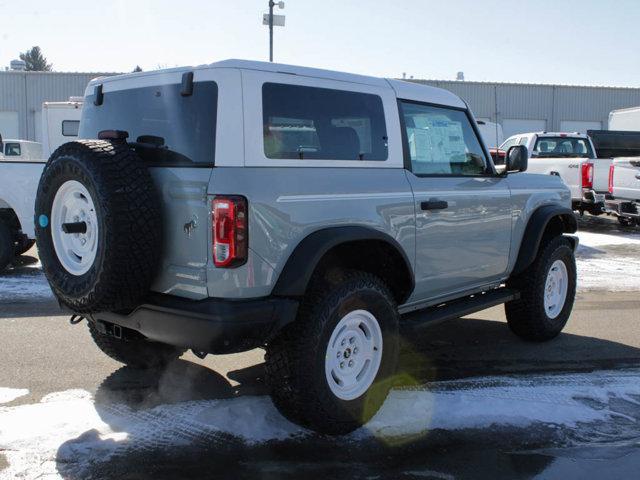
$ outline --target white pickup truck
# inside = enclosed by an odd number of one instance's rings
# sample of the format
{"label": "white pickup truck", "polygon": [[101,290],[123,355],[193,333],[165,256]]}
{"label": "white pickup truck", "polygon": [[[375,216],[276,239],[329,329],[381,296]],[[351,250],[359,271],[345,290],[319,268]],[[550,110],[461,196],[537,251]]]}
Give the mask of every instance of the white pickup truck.
{"label": "white pickup truck", "polygon": [[612,213],[617,216],[620,223],[625,226],[640,225],[640,157],[630,157],[626,158],[617,158],[613,160],[610,170],[610,179],[609,181],[611,198],[607,200],[606,204],[607,212]]}
{"label": "white pickup truck", "polygon": [[[591,139],[595,148],[598,158],[597,162],[604,162],[604,158],[609,160],[608,186],[605,204],[606,213],[616,215],[621,224],[629,226],[636,224],[640,225],[638,211],[640,200],[640,163],[640,131],[590,130],[586,133]],[[604,175],[596,170],[596,175],[601,177]]]}
{"label": "white pickup truck", "polygon": [[0,140],[0,273],[17,257],[32,247],[35,241],[34,216],[34,206],[36,193],[41,174],[49,156],[57,147],[77,137],[82,103],[77,101],[49,102],[43,104],[43,128],[44,146],[39,143],[22,140]]}
{"label": "white pickup truck", "polygon": [[589,136],[578,133],[542,132],[534,132],[515,135],[510,137],[500,146],[499,150],[507,151],[512,145],[526,145],[530,155],[527,173],[558,175],[571,190],[573,209],[582,213],[586,211],[594,215],[604,214],[604,206],[605,196],[608,190],[609,167],[612,159],[596,159],[595,150]]}

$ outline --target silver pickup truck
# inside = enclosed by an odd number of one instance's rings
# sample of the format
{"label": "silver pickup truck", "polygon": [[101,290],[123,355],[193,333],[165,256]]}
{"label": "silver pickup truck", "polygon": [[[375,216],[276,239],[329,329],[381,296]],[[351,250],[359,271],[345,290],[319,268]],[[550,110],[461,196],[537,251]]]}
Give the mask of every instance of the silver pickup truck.
{"label": "silver pickup truck", "polygon": [[162,366],[191,348],[199,356],[244,351],[258,347],[266,349],[266,380],[276,407],[290,419],[317,431],[336,434],[352,431],[373,416],[396,381],[400,336],[409,329],[504,304],[510,330],[526,340],[538,342],[557,337],[570,317],[576,289],[575,232],[577,227],[569,190],[558,176],[524,175],[529,154],[522,145],[508,149],[505,166],[496,169],[466,103],[448,91],[400,81],[269,63],[230,60],[208,65],[96,79],[86,89],[79,141],[64,144],[50,158],[41,178],[36,203],[36,235],[43,268],[57,298],[77,316],[86,317],[93,340],[106,354],[126,364],[146,368]]}

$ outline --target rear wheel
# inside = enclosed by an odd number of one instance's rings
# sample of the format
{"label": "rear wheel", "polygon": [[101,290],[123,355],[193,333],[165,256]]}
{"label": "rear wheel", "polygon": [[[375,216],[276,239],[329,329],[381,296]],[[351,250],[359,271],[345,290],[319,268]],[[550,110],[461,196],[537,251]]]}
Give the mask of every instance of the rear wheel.
{"label": "rear wheel", "polygon": [[101,329],[95,322],[89,320],[88,324],[91,336],[95,344],[107,355],[113,359],[126,365],[137,368],[154,368],[161,367],[180,357],[186,350],[161,343],[149,341],[144,337],[136,332],[123,329],[119,330],[121,333],[120,338],[115,337],[112,332],[109,334]]}
{"label": "rear wheel", "polygon": [[544,341],[554,338],[561,332],[568,320],[574,303],[576,288],[576,269],[574,253],[569,242],[566,238],[560,236],[552,239],[543,244],[534,263],[522,274],[508,281],[507,285],[520,291],[520,299],[506,303],[505,308],[508,324],[512,331],[523,339],[534,341]]}
{"label": "rear wheel", "polygon": [[394,299],[386,285],[377,277],[361,272],[353,272],[332,283],[320,281],[313,286],[304,301],[296,322],[286,328],[267,348],[266,362],[267,380],[275,406],[290,420],[321,433],[342,434],[352,431],[368,421],[382,405],[392,384],[398,357],[398,314]]}
{"label": "rear wheel", "polygon": [[633,218],[618,216],[617,218],[620,225],[627,227],[633,226],[636,223]]}
{"label": "rear wheel", "polygon": [[14,256],[14,247],[13,240],[12,231],[10,227],[4,220],[0,219],[0,272],[2,272],[10,263]]}

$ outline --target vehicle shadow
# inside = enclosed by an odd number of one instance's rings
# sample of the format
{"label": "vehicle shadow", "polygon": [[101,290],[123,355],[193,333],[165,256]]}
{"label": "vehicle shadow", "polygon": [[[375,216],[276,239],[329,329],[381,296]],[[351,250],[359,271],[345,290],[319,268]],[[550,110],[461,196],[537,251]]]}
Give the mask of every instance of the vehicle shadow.
{"label": "vehicle shadow", "polygon": [[583,216],[577,216],[578,222],[578,231],[587,231],[593,233],[597,233],[622,236],[631,237],[636,237],[640,240],[640,228],[633,226],[624,226],[619,223],[616,217],[605,215],[594,216],[592,215],[586,214]]}
{"label": "vehicle shadow", "polygon": [[[398,444],[372,437],[330,438],[301,430],[282,419],[276,422],[301,435],[259,443],[245,443],[227,429],[224,433],[200,435],[201,414],[193,413],[180,417],[186,409],[210,404],[223,409],[224,416],[215,418],[225,423],[233,416],[247,415],[250,428],[259,429],[268,418],[278,415],[269,401],[261,395],[265,393],[263,364],[239,368],[225,377],[201,365],[181,360],[162,370],[141,371],[123,366],[105,379],[95,395],[95,409],[100,417],[113,431],[126,433],[126,440],[101,440],[97,431],[90,430],[60,446],[56,457],[58,473],[65,479],[108,478],[278,478],[364,478],[374,476],[378,478],[528,478],[543,472],[555,459],[532,451],[558,442],[558,430],[552,424],[528,431],[527,435],[499,427],[470,431],[437,431]],[[506,376],[530,372],[579,371],[640,365],[640,349],[614,342],[565,333],[553,341],[542,344],[524,342],[511,333],[503,321],[468,319],[455,320],[423,330],[403,333],[399,383],[428,389],[428,382],[477,376]],[[100,444],[113,453],[107,461],[99,461]],[[259,410],[243,404],[243,399],[264,401]],[[91,448],[77,447],[88,439],[93,443]],[[140,428],[141,422],[148,422],[149,428]],[[167,410],[172,403],[177,409]]]}

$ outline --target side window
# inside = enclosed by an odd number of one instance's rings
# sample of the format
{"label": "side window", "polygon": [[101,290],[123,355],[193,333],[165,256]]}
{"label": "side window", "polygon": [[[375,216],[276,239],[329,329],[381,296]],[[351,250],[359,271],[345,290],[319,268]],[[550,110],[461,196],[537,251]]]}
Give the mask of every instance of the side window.
{"label": "side window", "polygon": [[20,156],[21,154],[21,145],[18,143],[6,143],[5,146],[5,155],[8,156]]}
{"label": "side window", "polygon": [[62,123],[62,136],[78,136],[79,126],[80,122],[77,120],[64,120]]}
{"label": "side window", "polygon": [[507,151],[509,148],[517,144],[517,137],[513,137],[508,139],[498,148],[501,150]]}
{"label": "side window", "polygon": [[487,173],[487,161],[484,152],[467,116],[464,111],[407,102],[402,102],[402,111],[411,162],[412,172],[418,175],[480,175]]}
{"label": "side window", "polygon": [[528,141],[528,137],[524,137],[520,138],[518,145],[526,145]]}
{"label": "side window", "polygon": [[368,160],[386,160],[388,156],[387,134],[382,100],[378,95],[322,88],[270,83],[264,83],[263,88],[263,134],[264,150],[266,158],[281,159]]}

